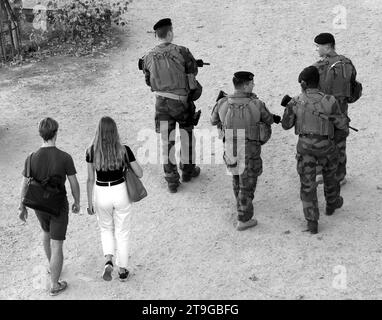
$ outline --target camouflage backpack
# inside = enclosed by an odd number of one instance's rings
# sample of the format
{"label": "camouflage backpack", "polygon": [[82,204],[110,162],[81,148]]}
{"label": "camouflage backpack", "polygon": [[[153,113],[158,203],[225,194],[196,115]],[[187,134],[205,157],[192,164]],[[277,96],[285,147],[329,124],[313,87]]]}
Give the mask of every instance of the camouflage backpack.
{"label": "camouflage backpack", "polygon": [[[255,99],[250,99],[248,102],[239,104],[230,102],[230,99],[227,100],[228,107],[223,123],[223,127],[224,131],[228,130],[232,130],[232,137],[237,139],[237,129],[245,130],[245,138],[250,140],[254,140],[264,144],[270,139],[272,131],[271,130],[271,126],[259,121],[255,122],[253,121],[261,118],[260,109],[258,108],[259,104],[259,100]],[[251,108],[250,104],[255,104],[257,108]]]}
{"label": "camouflage backpack", "polygon": [[188,79],[185,70],[185,61],[183,56],[180,51],[179,47],[173,44],[169,44],[168,46],[164,47],[157,46],[146,56],[144,61],[145,67],[150,73],[150,84],[153,91],[169,91],[179,89],[184,89],[188,90]]}
{"label": "camouflage backpack", "polygon": [[[334,127],[332,122],[324,117],[329,115],[331,111],[331,105],[336,98],[321,93],[321,97],[317,99],[313,99],[309,97],[303,92],[296,100],[293,109],[296,115],[295,133],[298,135],[303,134],[314,134],[322,136],[327,136],[332,140],[334,133]],[[324,103],[327,101],[332,103]],[[319,115],[325,115],[323,117]]]}
{"label": "camouflage backpack", "polygon": [[318,68],[320,73],[320,90],[327,94],[334,95],[336,98],[341,97],[351,97],[351,85],[353,78],[354,67],[351,60],[341,55],[338,55],[333,57],[329,57],[317,63]]}

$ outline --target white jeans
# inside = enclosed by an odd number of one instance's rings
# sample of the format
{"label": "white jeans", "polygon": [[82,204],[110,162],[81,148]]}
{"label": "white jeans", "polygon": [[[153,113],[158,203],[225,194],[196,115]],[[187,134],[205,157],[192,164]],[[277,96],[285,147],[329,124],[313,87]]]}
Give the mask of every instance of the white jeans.
{"label": "white jeans", "polygon": [[94,194],[94,205],[97,218],[101,233],[101,239],[104,255],[116,255],[116,264],[121,268],[127,268],[129,253],[129,241],[130,221],[131,217],[130,210],[131,205],[128,199],[126,186],[125,182],[114,186],[101,186],[95,185]]}

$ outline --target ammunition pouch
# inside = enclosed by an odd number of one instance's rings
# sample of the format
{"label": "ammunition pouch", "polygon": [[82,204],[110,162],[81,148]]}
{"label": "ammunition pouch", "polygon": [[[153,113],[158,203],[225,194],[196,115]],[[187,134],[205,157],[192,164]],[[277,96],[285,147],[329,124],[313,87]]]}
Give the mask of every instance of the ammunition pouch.
{"label": "ammunition pouch", "polygon": [[251,126],[249,130],[249,134],[248,139],[250,140],[254,140],[260,142],[261,146],[268,142],[271,136],[272,132],[271,125],[269,125],[263,122],[257,122],[255,126]]}
{"label": "ammunition pouch", "polygon": [[[269,125],[263,122],[259,122],[254,125],[246,129],[246,139],[252,141],[256,141],[263,145],[268,142],[271,137],[272,132],[271,125]],[[223,133],[223,137],[226,129],[223,125],[222,129]]]}

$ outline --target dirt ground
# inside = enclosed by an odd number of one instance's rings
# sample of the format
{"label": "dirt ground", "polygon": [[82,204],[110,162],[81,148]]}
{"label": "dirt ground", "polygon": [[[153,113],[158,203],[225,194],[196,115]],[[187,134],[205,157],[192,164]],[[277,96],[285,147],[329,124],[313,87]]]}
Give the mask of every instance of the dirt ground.
{"label": "dirt ground", "polygon": [[[70,288],[56,299],[382,299],[381,217],[382,183],[381,165],[382,73],[382,3],[378,1],[338,1],[347,11],[347,29],[334,29],[332,23],[335,16],[333,2],[328,0],[317,1],[233,0],[226,1],[196,0],[169,1],[137,0],[129,6],[129,28],[123,47],[114,49],[104,55],[82,58],[54,57],[44,62],[0,69],[0,173],[0,299],[47,299],[46,261],[43,252],[38,222],[32,210],[27,225],[18,221],[17,210],[22,167],[26,156],[41,144],[36,125],[42,117],[51,116],[60,122],[58,147],[72,154],[75,162],[81,187],[82,210],[80,215],[71,214],[64,250],[65,260],[62,278],[68,281]],[[350,106],[351,124],[361,130],[350,135],[348,142],[348,184],[342,189],[345,205],[331,217],[325,216],[323,190],[319,186],[319,198],[321,214],[319,234],[314,236],[302,232],[305,226],[299,195],[299,181],[296,169],[295,151],[296,137],[293,132],[274,125],[272,139],[263,149],[264,172],[259,181],[255,196],[255,216],[260,222],[256,228],[240,233],[233,228],[236,218],[231,181],[223,165],[202,164],[201,178],[182,186],[176,195],[167,192],[160,164],[146,164],[144,179],[150,197],[134,206],[131,230],[131,278],[127,283],[105,282],[100,277],[103,265],[100,236],[95,217],[86,215],[86,167],[84,151],[91,141],[99,118],[108,114],[117,120],[122,138],[136,153],[142,142],[137,140],[139,129],[154,129],[154,99],[137,68],[137,59],[156,43],[151,29],[153,23],[163,17],[172,17],[176,35],[175,43],[188,46],[195,56],[212,64],[200,70],[199,77],[205,92],[197,104],[203,113],[199,128],[210,129],[209,115],[219,90],[231,91],[232,73],[243,68],[255,73],[255,91],[273,112],[281,115],[283,111],[279,104],[284,94],[298,94],[297,76],[302,69],[317,60],[312,38],[320,32],[331,32],[336,36],[339,52],[351,58],[358,70],[359,79],[364,84],[364,95],[360,101]]]}

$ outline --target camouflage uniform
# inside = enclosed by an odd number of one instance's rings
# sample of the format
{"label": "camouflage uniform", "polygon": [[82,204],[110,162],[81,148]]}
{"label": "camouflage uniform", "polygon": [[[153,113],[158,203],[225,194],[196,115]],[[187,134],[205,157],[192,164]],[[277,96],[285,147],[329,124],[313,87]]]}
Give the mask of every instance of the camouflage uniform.
{"label": "camouflage uniform", "polygon": [[175,156],[175,137],[176,123],[179,124],[181,144],[180,157],[180,168],[183,172],[183,174],[191,174],[195,166],[195,139],[193,131],[194,127],[193,125],[188,124],[187,119],[189,116],[188,106],[181,102],[171,99],[158,96],[156,99],[156,111],[155,116],[156,132],[161,134],[162,146],[162,155],[164,163],[163,168],[164,168],[165,178],[170,188],[178,186],[180,178],[177,168]]}
{"label": "camouflage uniform", "polygon": [[[187,98],[190,91],[189,83],[176,84],[175,82],[172,86],[160,91],[163,93],[173,95],[179,99],[157,95],[160,94],[152,88],[151,90],[157,93],[156,97],[155,112],[155,122],[156,132],[161,134],[162,146],[162,153],[164,164],[163,166],[166,180],[170,189],[175,188],[179,185],[180,176],[178,172],[175,156],[175,138],[176,122],[179,126],[181,139],[181,154],[180,167],[183,176],[187,176],[191,175],[195,168],[195,138],[193,132],[194,127],[191,122],[193,105]],[[145,74],[146,85],[153,86],[150,82],[150,74],[149,67],[150,61],[149,56],[157,50],[164,52],[174,50],[180,53],[181,59],[178,60],[184,71],[184,79],[187,79],[188,75],[196,76],[198,72],[197,63],[193,56],[187,48],[169,43],[163,43],[154,48],[143,57],[143,71]],[[159,79],[159,83],[163,80]]]}
{"label": "camouflage uniform", "polygon": [[[318,167],[322,167],[322,171],[324,183],[324,192],[327,206],[334,206],[340,195],[340,186],[339,181],[336,177],[336,173],[338,161],[338,152],[334,140],[328,136],[323,136],[316,134],[299,134],[296,126],[296,132],[299,136],[297,147],[297,171],[300,177],[301,186],[300,193],[300,197],[302,201],[304,215],[307,221],[318,221],[319,217],[319,213],[317,197],[317,189],[316,176]],[[298,117],[297,107],[304,108],[299,101],[308,99],[308,101],[321,101],[324,107],[323,113],[327,110],[331,110],[325,114],[328,116],[336,116],[336,120],[333,125],[342,130],[346,125],[346,119],[342,114],[334,97],[327,95],[322,100],[323,94],[317,89],[307,89],[305,93],[295,98],[289,103],[284,112],[282,123],[283,128],[287,130],[295,126],[298,121]],[[319,120],[317,115],[317,122]]]}
{"label": "camouflage uniform", "polygon": [[[244,133],[246,137],[244,142],[242,142],[242,146],[245,151],[241,164],[239,163],[238,166],[243,165],[243,171],[239,174],[233,174],[233,189],[236,201],[238,216],[238,220],[242,222],[250,221],[254,214],[253,200],[258,178],[262,173],[263,169],[261,156],[261,146],[260,142],[247,139],[247,132]],[[233,104],[251,101],[251,100],[256,102],[255,106],[252,105],[252,108],[258,108],[259,117],[252,119],[254,124],[261,121],[269,125],[273,123],[273,116],[266,107],[264,103],[257,98],[255,94],[236,93],[236,94],[229,96]],[[219,100],[214,107],[211,116],[211,125],[217,125],[220,131],[225,118],[224,106],[229,102],[227,97]],[[234,137],[233,144],[234,154],[237,155],[240,143]],[[227,144],[229,138],[226,134],[223,139],[223,143]],[[231,170],[227,164],[228,169],[232,172],[236,170]]]}
{"label": "camouflage uniform", "polygon": [[[314,64],[318,68],[320,75],[320,83],[319,90],[324,93],[329,94],[333,94],[337,100],[342,113],[348,116],[348,104],[347,99],[351,92],[341,94],[343,95],[338,95],[332,92],[329,84],[325,83],[325,76],[329,67],[337,60],[339,56],[337,53],[333,52],[333,53],[325,57]],[[349,134],[349,129],[350,128],[346,127],[342,130],[339,129],[335,131],[335,135],[334,139],[339,153],[338,158],[338,164],[336,172],[336,177],[340,182],[345,178],[346,174],[346,165],[347,161],[346,150],[346,141]],[[355,68],[353,64],[353,68],[351,76],[352,80],[355,80],[357,73]]]}

